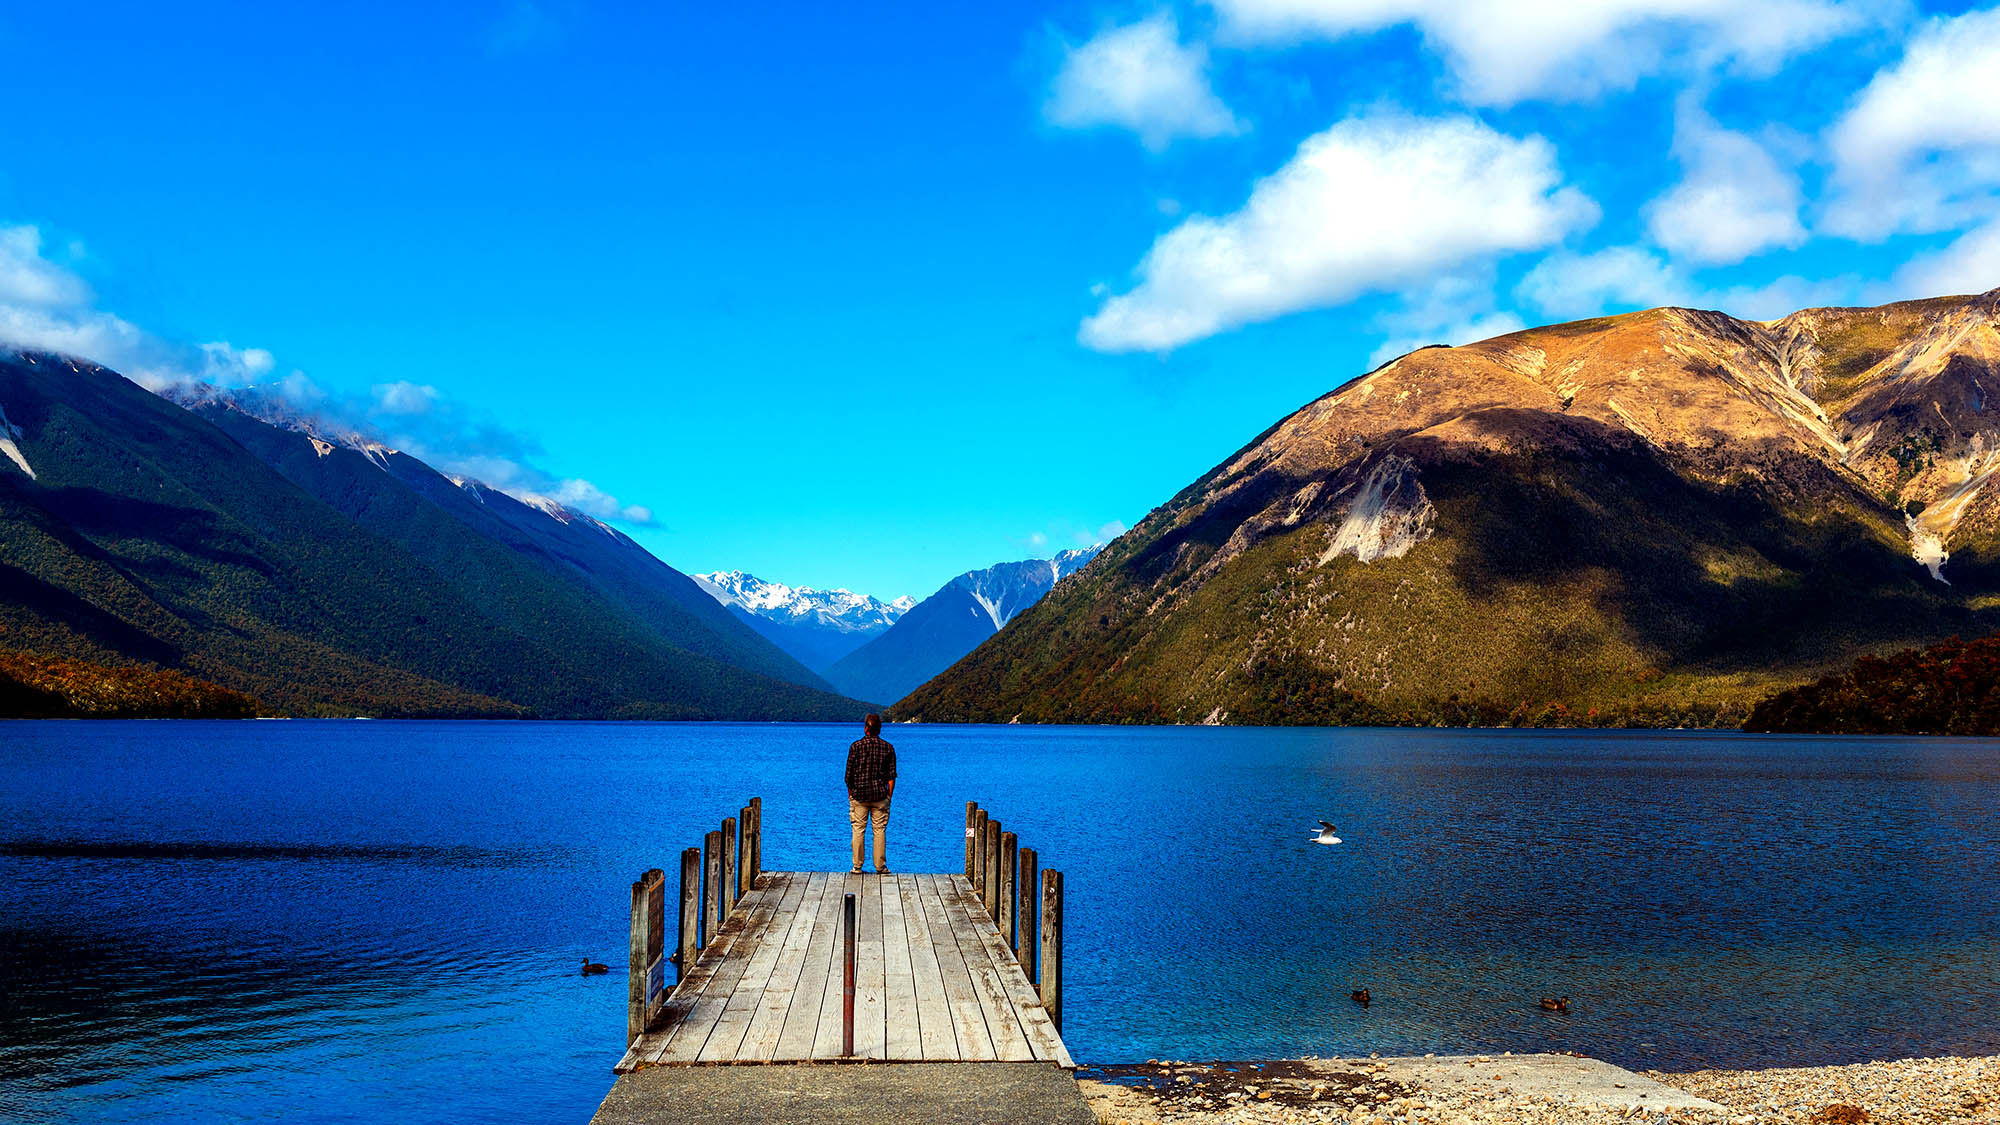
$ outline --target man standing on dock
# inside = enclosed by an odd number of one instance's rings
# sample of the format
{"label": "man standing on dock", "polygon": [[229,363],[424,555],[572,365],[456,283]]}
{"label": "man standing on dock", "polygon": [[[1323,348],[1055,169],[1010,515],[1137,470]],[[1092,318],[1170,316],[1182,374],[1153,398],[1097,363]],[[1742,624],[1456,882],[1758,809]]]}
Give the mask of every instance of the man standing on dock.
{"label": "man standing on dock", "polygon": [[888,873],[885,857],[885,836],[897,770],[894,746],[880,737],[881,716],[872,712],[864,718],[864,736],[850,745],[845,777],[850,799],[850,820],[852,831],[852,873],[862,873],[864,828],[872,816],[874,865],[878,874]]}

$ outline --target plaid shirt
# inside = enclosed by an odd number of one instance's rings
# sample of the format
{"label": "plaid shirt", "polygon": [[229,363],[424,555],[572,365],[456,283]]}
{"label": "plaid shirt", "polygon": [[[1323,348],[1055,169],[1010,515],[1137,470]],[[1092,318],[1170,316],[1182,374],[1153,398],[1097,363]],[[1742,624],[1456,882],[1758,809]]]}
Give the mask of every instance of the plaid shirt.
{"label": "plaid shirt", "polygon": [[850,745],[845,777],[848,792],[854,800],[866,803],[878,802],[889,796],[889,783],[897,777],[896,756],[892,745],[878,736],[866,736]]}

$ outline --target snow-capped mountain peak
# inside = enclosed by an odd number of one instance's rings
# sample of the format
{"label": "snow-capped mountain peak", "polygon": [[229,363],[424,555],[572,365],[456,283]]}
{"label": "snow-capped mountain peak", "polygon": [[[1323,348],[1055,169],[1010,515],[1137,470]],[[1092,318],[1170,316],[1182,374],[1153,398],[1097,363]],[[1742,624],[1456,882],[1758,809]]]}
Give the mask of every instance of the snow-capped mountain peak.
{"label": "snow-capped mountain peak", "polygon": [[908,595],[887,603],[843,588],[820,590],[805,586],[795,588],[738,571],[719,571],[691,576],[721,604],[737,606],[751,614],[774,622],[815,626],[844,633],[873,633],[885,629],[916,603]]}

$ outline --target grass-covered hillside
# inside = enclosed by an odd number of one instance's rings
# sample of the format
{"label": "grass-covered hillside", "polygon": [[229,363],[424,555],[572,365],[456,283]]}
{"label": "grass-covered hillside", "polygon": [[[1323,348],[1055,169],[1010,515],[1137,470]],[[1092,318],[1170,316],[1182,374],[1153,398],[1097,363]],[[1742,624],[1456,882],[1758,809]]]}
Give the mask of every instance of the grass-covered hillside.
{"label": "grass-covered hillside", "polygon": [[897,717],[947,721],[1739,725],[1762,696],[1876,653],[2000,626],[1987,455],[2000,441],[1966,388],[1994,372],[1995,295],[1868,310],[1818,310],[1766,325],[1674,309],[1533,330],[1466,347],[1424,349],[1340,388],[1276,425],[1159,509],[985,645],[896,705]]}
{"label": "grass-covered hillside", "polygon": [[102,368],[52,355],[0,353],[0,399],[21,464],[0,460],[0,647],[117,665],[140,661],[174,669],[252,696],[277,714],[319,714],[784,719],[851,718],[860,707],[817,684],[791,682],[768,672],[799,666],[716,610],[732,636],[708,632],[698,616],[611,595],[555,556],[568,549],[557,535],[538,545],[497,541],[349,450],[320,449],[301,434],[284,434],[327,472],[318,480],[333,502],[301,487],[217,425]]}

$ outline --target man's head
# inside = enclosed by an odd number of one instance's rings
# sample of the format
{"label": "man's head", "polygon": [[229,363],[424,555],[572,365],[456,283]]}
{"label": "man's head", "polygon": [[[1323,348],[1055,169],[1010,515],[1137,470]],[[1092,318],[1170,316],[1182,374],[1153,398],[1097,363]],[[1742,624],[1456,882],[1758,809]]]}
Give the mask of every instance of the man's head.
{"label": "man's head", "polygon": [[864,732],[866,736],[878,736],[881,728],[881,715],[874,713],[869,713],[864,718]]}

